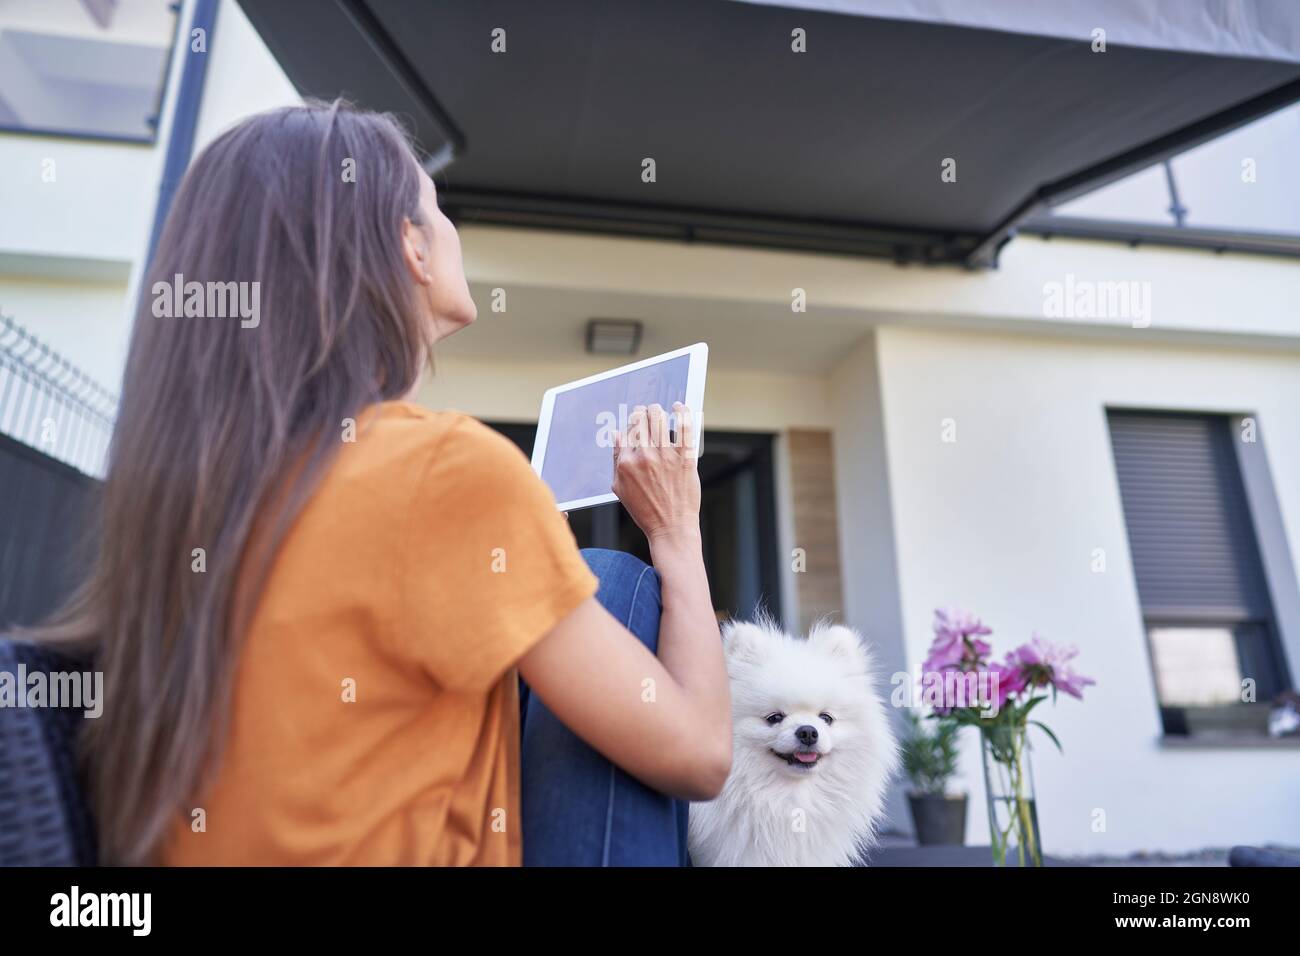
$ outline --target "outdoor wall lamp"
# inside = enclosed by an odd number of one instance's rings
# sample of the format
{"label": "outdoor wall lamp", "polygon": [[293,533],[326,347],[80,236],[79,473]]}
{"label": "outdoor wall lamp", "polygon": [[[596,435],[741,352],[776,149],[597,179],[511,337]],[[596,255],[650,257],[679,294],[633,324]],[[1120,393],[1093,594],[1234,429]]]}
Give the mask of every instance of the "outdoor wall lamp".
{"label": "outdoor wall lamp", "polygon": [[586,325],[585,340],[586,351],[590,354],[625,355],[635,355],[639,348],[643,329],[642,322],[635,320],[605,319],[590,319]]}

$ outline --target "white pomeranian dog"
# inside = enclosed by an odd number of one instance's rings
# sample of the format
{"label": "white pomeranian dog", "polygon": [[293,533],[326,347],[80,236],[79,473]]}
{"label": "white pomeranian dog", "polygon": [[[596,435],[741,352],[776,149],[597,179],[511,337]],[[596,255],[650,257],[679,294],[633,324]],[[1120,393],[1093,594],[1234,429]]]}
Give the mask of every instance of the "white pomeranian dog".
{"label": "white pomeranian dog", "polygon": [[852,866],[873,842],[888,782],[898,763],[897,748],[882,699],[875,690],[871,655],[859,634],[844,626],[817,624],[805,639],[787,635],[769,621],[728,624],[722,631],[732,695],[734,754],[732,771],[720,795],[710,802],[692,803],[689,810],[689,849],[694,866]]}

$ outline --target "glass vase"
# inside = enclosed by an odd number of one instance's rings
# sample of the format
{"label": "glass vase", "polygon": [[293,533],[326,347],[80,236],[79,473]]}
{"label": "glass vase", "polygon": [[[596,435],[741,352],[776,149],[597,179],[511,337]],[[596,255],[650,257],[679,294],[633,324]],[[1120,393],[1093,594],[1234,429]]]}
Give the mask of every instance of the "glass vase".
{"label": "glass vase", "polygon": [[1042,866],[1042,857],[1031,762],[1026,726],[1004,725],[982,730],[982,755],[994,866]]}

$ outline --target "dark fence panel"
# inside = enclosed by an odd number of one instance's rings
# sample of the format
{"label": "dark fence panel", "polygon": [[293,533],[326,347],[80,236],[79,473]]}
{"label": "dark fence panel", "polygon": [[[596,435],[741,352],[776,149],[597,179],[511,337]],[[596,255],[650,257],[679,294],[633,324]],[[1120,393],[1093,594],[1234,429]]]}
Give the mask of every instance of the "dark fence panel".
{"label": "dark fence panel", "polygon": [[85,571],[90,554],[99,483],[94,476],[102,475],[116,411],[116,397],[7,315],[0,315],[0,632],[14,626],[36,624],[62,603]]}
{"label": "dark fence panel", "polygon": [[99,482],[61,462],[0,433],[0,633],[14,625],[33,625],[54,610],[75,586],[87,563]]}

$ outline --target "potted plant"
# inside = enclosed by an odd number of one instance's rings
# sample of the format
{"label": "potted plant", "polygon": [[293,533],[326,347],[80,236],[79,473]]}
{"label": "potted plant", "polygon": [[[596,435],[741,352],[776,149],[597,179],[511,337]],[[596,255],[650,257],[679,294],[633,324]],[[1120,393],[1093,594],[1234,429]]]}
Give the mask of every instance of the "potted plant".
{"label": "potted plant", "polygon": [[[908,799],[917,840],[920,845],[961,845],[964,839],[967,799],[966,794],[948,794],[947,783],[956,772],[958,756],[957,737],[961,726],[950,718],[934,716],[924,722],[911,711],[906,711],[909,729],[901,745],[902,766],[911,783]],[[925,729],[928,722],[933,730]]]}
{"label": "potted plant", "polygon": [[1029,715],[1046,700],[1055,701],[1059,691],[1082,700],[1083,688],[1096,682],[1075,672],[1071,663],[1078,651],[1052,644],[1037,636],[1008,653],[1002,663],[994,662],[990,644],[982,639],[993,632],[969,613],[937,610],[934,625],[935,638],[923,667],[922,683],[929,686],[925,698],[936,712],[962,726],[974,726],[980,732],[994,865],[1042,866],[1042,856],[1037,807],[1030,758],[1029,727],[1040,729],[1059,750],[1061,745],[1050,729]]}

